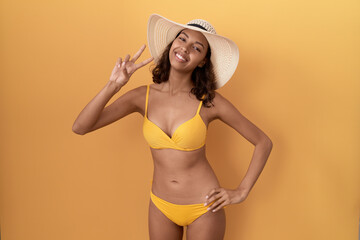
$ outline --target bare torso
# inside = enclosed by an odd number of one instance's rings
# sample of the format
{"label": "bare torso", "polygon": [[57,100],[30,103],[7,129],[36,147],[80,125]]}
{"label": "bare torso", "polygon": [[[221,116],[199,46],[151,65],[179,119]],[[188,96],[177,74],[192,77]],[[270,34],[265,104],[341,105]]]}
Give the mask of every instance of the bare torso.
{"label": "bare torso", "polygon": [[205,146],[200,149],[194,151],[188,152],[170,149],[151,149],[154,163],[154,170],[152,191],[156,195],[170,202],[178,204],[186,204],[201,203],[205,201],[206,194],[212,189],[219,186],[218,181],[205,155]]}
{"label": "bare torso", "polygon": [[[202,148],[191,151],[185,151],[173,149],[156,149],[150,148],[153,159],[154,167],[152,190],[154,194],[167,201],[177,204],[192,204],[205,202],[205,196],[210,190],[220,186],[215,174],[208,161],[205,154],[206,144]],[[171,137],[176,128],[186,121],[190,119],[195,115],[199,102],[195,96],[185,91],[171,95],[161,90],[161,84],[150,84],[148,108],[148,118],[163,130],[167,135]],[[202,105],[199,114],[207,127],[211,119],[211,108],[207,108]]]}

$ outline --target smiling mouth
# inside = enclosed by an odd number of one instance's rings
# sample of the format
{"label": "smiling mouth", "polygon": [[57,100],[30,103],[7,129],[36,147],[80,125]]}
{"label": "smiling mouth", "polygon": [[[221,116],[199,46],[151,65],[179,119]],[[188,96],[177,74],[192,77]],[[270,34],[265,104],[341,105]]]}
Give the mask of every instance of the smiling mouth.
{"label": "smiling mouth", "polygon": [[186,59],[178,53],[175,53],[175,56],[178,61],[183,62],[187,62],[187,59]]}

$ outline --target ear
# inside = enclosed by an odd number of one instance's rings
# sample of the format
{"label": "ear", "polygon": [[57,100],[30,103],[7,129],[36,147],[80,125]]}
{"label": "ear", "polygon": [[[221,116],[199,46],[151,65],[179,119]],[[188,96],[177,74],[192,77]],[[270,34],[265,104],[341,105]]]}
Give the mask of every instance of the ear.
{"label": "ear", "polygon": [[202,61],[201,61],[199,65],[197,66],[201,68],[205,65],[206,61],[206,58]]}

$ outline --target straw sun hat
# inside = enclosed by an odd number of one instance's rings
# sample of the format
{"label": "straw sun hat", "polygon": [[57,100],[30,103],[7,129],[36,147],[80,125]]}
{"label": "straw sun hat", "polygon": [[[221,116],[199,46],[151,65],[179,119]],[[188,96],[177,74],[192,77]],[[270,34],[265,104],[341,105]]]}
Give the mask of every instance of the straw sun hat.
{"label": "straw sun hat", "polygon": [[166,46],[176,37],[177,33],[186,28],[201,32],[206,37],[211,49],[211,57],[210,59],[213,65],[217,89],[223,86],[231,77],[235,71],[238,64],[239,56],[239,51],[237,45],[232,40],[216,34],[216,32],[213,26],[205,20],[199,19],[192,20],[185,25],[174,22],[156,14],[152,14],[149,19],[147,33],[149,50],[156,63]]}

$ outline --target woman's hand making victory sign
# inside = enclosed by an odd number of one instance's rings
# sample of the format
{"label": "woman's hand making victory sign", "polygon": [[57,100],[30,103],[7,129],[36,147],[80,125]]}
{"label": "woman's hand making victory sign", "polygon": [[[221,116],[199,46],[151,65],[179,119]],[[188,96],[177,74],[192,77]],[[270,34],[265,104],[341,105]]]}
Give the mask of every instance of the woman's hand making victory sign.
{"label": "woman's hand making victory sign", "polygon": [[123,62],[121,57],[118,58],[109,80],[117,84],[121,87],[125,85],[128,81],[132,74],[138,69],[144,66],[149,63],[153,60],[153,57],[147,59],[137,64],[135,62],[140,56],[144,50],[146,46],[145,43],[133,57],[130,61],[130,54],[126,55],[124,60]]}

